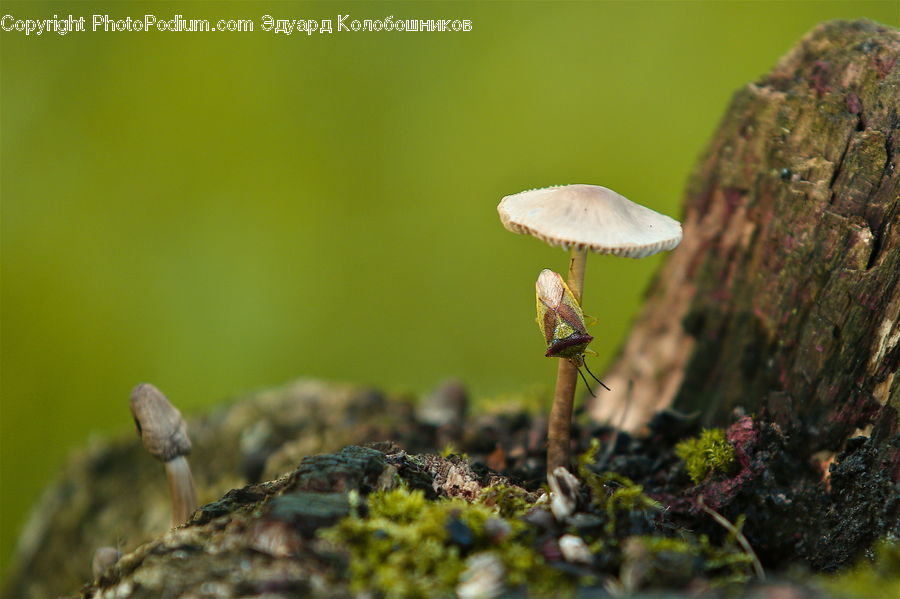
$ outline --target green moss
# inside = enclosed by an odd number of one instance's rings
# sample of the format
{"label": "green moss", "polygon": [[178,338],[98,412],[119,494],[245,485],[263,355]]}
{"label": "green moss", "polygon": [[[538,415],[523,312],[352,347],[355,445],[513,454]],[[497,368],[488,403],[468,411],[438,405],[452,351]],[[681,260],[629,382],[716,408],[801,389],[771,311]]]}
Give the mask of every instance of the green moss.
{"label": "green moss", "polygon": [[477,501],[487,506],[496,508],[500,516],[504,518],[516,518],[525,515],[532,506],[527,499],[527,492],[519,487],[500,484],[485,488]]}
{"label": "green moss", "polygon": [[428,505],[423,492],[419,491],[411,491],[401,488],[397,488],[389,491],[372,493],[368,499],[368,505],[371,515],[376,518],[385,518],[393,522],[401,524],[413,522],[420,518]]}
{"label": "green moss", "polygon": [[678,443],[675,449],[676,453],[685,463],[687,473],[695,484],[699,484],[714,472],[727,473],[733,466],[735,462],[734,448],[726,439],[723,429],[705,429],[697,438],[687,439]]}
{"label": "green moss", "polygon": [[[712,545],[706,536],[696,536],[683,529],[677,537],[658,535],[631,535],[629,523],[637,512],[651,516],[663,508],[659,503],[645,494],[642,486],[619,474],[610,472],[599,474],[593,471],[600,446],[599,440],[593,439],[590,448],[578,458],[578,476],[590,488],[592,505],[606,515],[602,536],[589,541],[589,546],[593,553],[604,552],[622,560],[623,567],[630,563],[645,574],[642,585],[657,588],[680,587],[695,578],[706,578],[712,586],[720,587],[748,581],[752,574],[753,558],[742,550],[732,532],[720,546]],[[743,517],[735,524],[735,530],[739,530],[743,521]],[[733,462],[733,448],[725,442]],[[705,441],[715,440],[717,436],[714,432]],[[717,455],[727,451],[716,448]],[[701,443],[702,438],[692,442]]]}
{"label": "green moss", "polygon": [[608,516],[612,511],[625,512],[653,510],[660,510],[663,506],[643,493],[643,486],[635,483],[626,477],[609,471],[597,477],[598,481],[603,488],[614,487],[614,490],[606,495],[605,500],[601,500],[600,504],[605,506]]}
{"label": "green moss", "polygon": [[[710,578],[712,586],[717,587],[745,584],[752,578],[753,568],[753,557],[744,551],[738,544],[733,535],[729,535],[725,542],[720,546],[716,546],[711,543],[706,535],[702,535],[698,538],[704,560],[703,567],[706,576]],[[735,525],[738,531],[742,525],[744,518],[743,515]]]}
{"label": "green moss", "polygon": [[706,537],[665,529],[667,536],[643,534],[662,506],[644,493],[642,486],[617,473],[594,473],[599,445],[596,441],[578,461],[578,476],[589,487],[591,499],[588,511],[600,517],[592,532],[568,531],[582,536],[592,553],[603,558],[591,578],[574,574],[575,569],[547,563],[540,548],[545,540],[539,528],[526,523],[520,517],[533,507],[533,496],[513,485],[499,485],[485,489],[476,501],[470,503],[460,498],[428,500],[422,491],[403,487],[375,492],[364,499],[354,494],[350,499],[351,515],[320,534],[349,553],[349,580],[351,591],[389,598],[453,597],[470,557],[490,553],[503,565],[503,577],[508,591],[524,588],[530,596],[565,596],[573,594],[578,584],[597,584],[594,577],[628,571],[630,584],[648,588],[677,588],[703,578],[715,586],[748,581],[752,570],[751,557],[743,552],[731,534],[720,547],[712,545]]}
{"label": "green moss", "polygon": [[749,582],[752,572],[752,557],[743,552],[732,539],[721,546],[713,546],[705,535],[698,537],[687,535],[681,538],[654,536],[637,536],[629,538],[628,545],[641,547],[641,551],[635,552],[633,548],[630,553],[644,556],[637,559],[642,561],[641,568],[646,579],[644,586],[663,588],[670,586],[683,586],[691,580],[702,576],[710,581],[712,587],[721,587]]}
{"label": "green moss", "polygon": [[447,544],[447,514],[433,503],[428,502],[421,491],[398,489],[373,493],[368,499],[369,516],[364,518],[354,514],[322,533],[323,537],[345,546],[350,554],[349,570],[352,590],[360,592],[369,589],[377,589],[389,597],[426,597],[450,586],[464,569],[458,547]]}
{"label": "green moss", "polygon": [[900,597],[900,543],[896,540],[881,540],[875,547],[875,561],[862,560],[854,567],[846,572],[835,576],[821,577],[819,581],[831,591],[835,596],[856,599],[867,599],[873,597]]}
{"label": "green moss", "polygon": [[592,438],[590,446],[586,451],[578,456],[577,461],[577,470],[578,474],[582,479],[586,479],[588,475],[596,475],[590,468],[596,464],[596,457],[600,448],[600,444],[598,438]]}
{"label": "green moss", "polygon": [[627,518],[632,512],[655,511],[662,509],[661,504],[644,494],[642,486],[635,483],[628,478],[613,472],[598,474],[590,468],[596,463],[596,455],[600,448],[598,439],[592,439],[590,448],[579,456],[577,469],[579,477],[590,488],[592,504],[605,512],[607,519],[604,529],[608,535],[614,535],[617,527],[617,521],[621,518]]}
{"label": "green moss", "polygon": [[[485,524],[489,518],[502,518],[502,507],[481,502],[469,503],[460,499],[427,500],[421,491],[398,488],[393,490],[376,492],[367,497],[368,515],[362,516],[356,511],[335,526],[320,533],[322,537],[344,547],[350,555],[349,569],[351,590],[358,592],[374,591],[388,598],[438,597],[452,595],[465,566],[466,556],[485,551],[494,552],[505,566],[507,584],[511,586],[526,585],[535,593],[574,590],[574,582],[559,571],[548,566],[541,555],[532,548],[532,540],[525,524],[518,520],[508,520],[511,535],[502,539],[494,540],[485,533]],[[500,489],[507,510],[515,511],[521,508],[511,491]],[[452,536],[450,526],[456,520],[464,525],[465,539]]]}
{"label": "green moss", "polygon": [[667,552],[678,553],[688,553],[694,555],[699,554],[699,547],[679,538],[655,536],[640,536],[639,538],[651,553]]}
{"label": "green moss", "polygon": [[511,540],[501,544],[498,551],[499,557],[506,570],[506,579],[508,587],[523,587],[527,589],[528,596],[539,597],[569,597],[574,595],[577,585],[577,580],[548,565],[540,554],[533,549],[530,542],[524,543],[520,541]]}

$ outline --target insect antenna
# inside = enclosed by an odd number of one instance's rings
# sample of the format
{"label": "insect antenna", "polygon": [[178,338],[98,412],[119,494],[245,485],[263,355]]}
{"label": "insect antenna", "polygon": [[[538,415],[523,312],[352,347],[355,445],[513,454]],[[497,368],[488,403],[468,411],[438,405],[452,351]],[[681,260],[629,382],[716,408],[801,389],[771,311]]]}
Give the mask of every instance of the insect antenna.
{"label": "insect antenna", "polygon": [[[593,374],[588,367],[586,361],[584,363],[584,367],[594,380],[598,382],[601,386],[605,388],[606,390],[611,391],[611,389]],[[581,378],[584,378],[583,374]]]}
{"label": "insect antenna", "polygon": [[577,370],[589,391],[592,397],[596,397],[596,396],[590,386],[583,373],[579,367],[576,367]]}

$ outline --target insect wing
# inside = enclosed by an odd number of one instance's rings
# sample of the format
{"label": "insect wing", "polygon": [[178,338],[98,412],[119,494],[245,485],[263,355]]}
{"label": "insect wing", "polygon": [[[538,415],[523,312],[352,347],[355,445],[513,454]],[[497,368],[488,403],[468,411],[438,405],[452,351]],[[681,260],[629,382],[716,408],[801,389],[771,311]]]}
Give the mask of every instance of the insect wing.
{"label": "insect wing", "polygon": [[559,318],[557,307],[562,303],[562,298],[566,290],[564,282],[559,274],[545,268],[540,274],[536,283],[536,296],[537,322],[548,345],[554,340]]}
{"label": "insect wing", "polygon": [[[549,329],[553,329],[560,324],[559,318],[575,331],[581,333],[586,333],[583,313],[580,306],[568,286],[559,274],[549,269],[544,269],[540,274],[536,283],[536,290],[538,314],[538,322],[548,342],[554,338]],[[551,320],[548,316],[548,312],[552,312],[555,316]]]}
{"label": "insect wing", "polygon": [[582,311],[568,287],[566,287],[567,295],[564,296],[563,301],[557,309],[557,313],[562,320],[578,333],[586,334],[586,328]]}

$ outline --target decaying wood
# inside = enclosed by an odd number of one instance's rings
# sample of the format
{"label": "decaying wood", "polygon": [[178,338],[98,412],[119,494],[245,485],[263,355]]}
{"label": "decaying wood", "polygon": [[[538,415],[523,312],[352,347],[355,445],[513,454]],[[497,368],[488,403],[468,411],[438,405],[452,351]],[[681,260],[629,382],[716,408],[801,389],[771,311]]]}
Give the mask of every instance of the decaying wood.
{"label": "decaying wood", "polygon": [[[591,410],[595,417],[617,423],[629,403],[623,422],[627,430],[638,430],[655,411],[672,405],[685,412],[702,411],[707,423],[723,423],[735,408],[761,413],[801,435],[812,451],[837,451],[848,437],[866,433],[879,422],[887,437],[896,432],[900,393],[900,377],[896,376],[900,354],[900,176],[898,170],[900,130],[900,32],[867,21],[826,23],[812,31],[766,76],[736,92],[718,130],[690,179],[684,205],[684,240],[655,279],[642,313],[606,379],[615,392],[604,394]],[[632,384],[630,403],[624,396]]]}
{"label": "decaying wood", "polygon": [[[373,440],[394,439],[411,451],[423,449],[423,427],[416,426],[412,404],[368,388],[307,380],[257,393],[188,421],[193,446],[192,461],[200,503],[217,500],[230,490],[243,488],[248,483],[274,480],[295,469],[305,456],[337,450],[348,444],[362,444]],[[127,553],[171,528],[171,509],[164,472],[157,461],[144,452],[139,438],[132,433],[110,440],[97,440],[89,449],[74,454],[59,479],[49,486],[23,530],[2,596],[12,599],[39,599],[71,593],[91,577],[91,557],[97,548],[110,545]],[[127,410],[127,398],[123,398],[123,422],[130,422]],[[211,505],[223,505],[218,501],[203,508],[207,514]]]}
{"label": "decaying wood", "polygon": [[417,463],[396,447],[386,448],[390,454],[371,448],[348,446],[333,454],[310,455],[293,471],[273,481],[234,489],[219,500],[201,507],[185,527],[175,528],[127,554],[80,592],[86,599],[110,596],[134,599],[157,599],[168,596],[205,596],[228,597],[260,596],[353,597],[339,577],[345,565],[328,543],[316,538],[316,531],[336,523],[350,513],[349,492],[365,493],[398,485],[401,479],[411,488],[419,488],[434,497],[464,493],[457,483],[472,487],[471,492],[476,496],[484,485],[506,481],[502,476],[481,483],[460,458],[448,459],[433,456],[425,463]]}

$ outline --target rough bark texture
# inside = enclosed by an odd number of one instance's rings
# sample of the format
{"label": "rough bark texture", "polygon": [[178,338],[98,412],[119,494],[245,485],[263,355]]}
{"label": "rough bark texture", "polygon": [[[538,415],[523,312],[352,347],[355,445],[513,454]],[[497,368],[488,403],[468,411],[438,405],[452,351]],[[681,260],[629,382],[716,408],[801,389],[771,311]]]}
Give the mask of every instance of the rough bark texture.
{"label": "rough bark texture", "polygon": [[132,599],[159,599],[169,597],[353,597],[341,577],[346,565],[331,545],[316,538],[317,530],[334,525],[350,513],[349,491],[365,494],[375,490],[395,487],[401,479],[411,488],[419,488],[434,497],[464,495],[467,490],[456,482],[469,483],[473,497],[485,486],[506,480],[496,475],[480,482],[461,458],[445,459],[433,455],[427,462],[415,461],[395,447],[389,455],[372,448],[348,446],[335,453],[306,457],[295,470],[273,481],[234,489],[215,502],[202,506],[184,527],[175,528],[127,554],[97,578],[95,582],[82,588],[82,598],[125,597]]}
{"label": "rough bark texture", "polygon": [[[718,130],[689,181],[684,206],[684,240],[658,275],[643,311],[606,381],[619,395],[603,394],[591,414],[637,431],[657,410],[673,405],[686,412],[703,411],[707,423],[723,423],[735,408],[763,414],[802,437],[809,450],[838,450],[846,439],[881,421],[885,439],[896,432],[900,382],[896,375],[900,353],[900,248],[898,154],[900,139],[900,32],[867,21],[826,23],[812,31],[763,79],[736,92]],[[624,396],[633,383],[630,400]]]}

